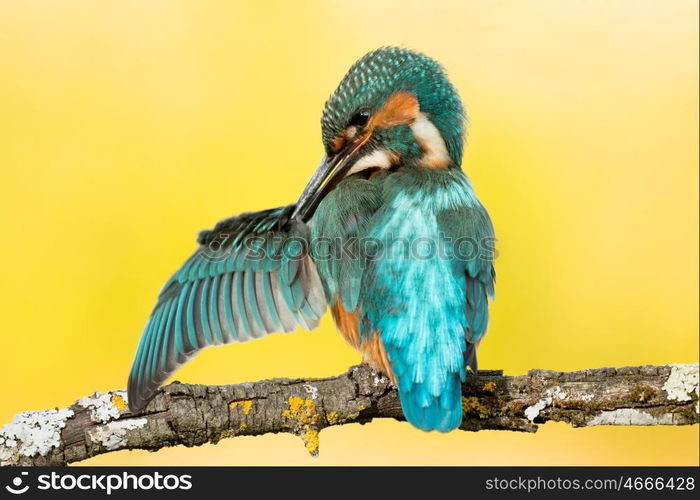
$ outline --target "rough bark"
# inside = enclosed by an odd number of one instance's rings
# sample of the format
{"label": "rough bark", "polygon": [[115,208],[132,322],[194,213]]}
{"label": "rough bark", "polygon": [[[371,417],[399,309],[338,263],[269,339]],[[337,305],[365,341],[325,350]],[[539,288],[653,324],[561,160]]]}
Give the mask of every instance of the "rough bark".
{"label": "rough bark", "polygon": [[[192,385],[175,382],[161,389],[143,412],[128,412],[125,391],[99,393],[79,400],[68,408],[21,413],[0,431],[0,465],[63,465],[119,449],[142,449],[153,450],[176,445],[195,446],[229,437],[284,432],[300,435],[308,452],[315,456],[319,449],[319,432],[326,427],[351,423],[366,423],[376,418],[403,419],[397,391],[386,378],[361,364],[338,376],[322,379],[277,379],[223,386]],[[461,429],[471,431],[489,429],[535,432],[538,424],[550,421],[566,422],[575,427],[599,425],[690,425],[698,423],[698,364],[685,365],[603,368],[572,372],[533,370],[522,376],[504,376],[501,371],[481,371],[468,379],[463,388],[464,419]]]}

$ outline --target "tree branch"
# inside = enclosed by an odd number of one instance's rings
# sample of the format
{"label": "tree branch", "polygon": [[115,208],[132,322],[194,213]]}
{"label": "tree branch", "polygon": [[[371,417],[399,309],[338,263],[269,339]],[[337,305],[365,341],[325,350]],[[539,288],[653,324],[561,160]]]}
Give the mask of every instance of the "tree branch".
{"label": "tree branch", "polygon": [[[319,447],[319,432],[326,427],[351,423],[366,423],[376,418],[403,419],[397,391],[385,377],[378,375],[366,366],[360,365],[339,376],[322,379],[279,379],[223,386],[192,385],[175,382],[161,389],[143,412],[128,412],[125,391],[99,393],[79,400],[68,408],[20,413],[0,431],[0,465],[62,465],[123,448],[155,450],[174,445],[195,446],[233,436],[285,432],[299,435],[310,454],[317,455]],[[572,372],[533,370],[522,376],[503,376],[501,371],[481,371],[469,378],[463,389],[464,430],[475,431],[486,429],[535,432],[538,424],[550,421],[566,422],[575,427],[602,425],[690,425],[698,423],[698,364],[685,365],[603,368]]]}

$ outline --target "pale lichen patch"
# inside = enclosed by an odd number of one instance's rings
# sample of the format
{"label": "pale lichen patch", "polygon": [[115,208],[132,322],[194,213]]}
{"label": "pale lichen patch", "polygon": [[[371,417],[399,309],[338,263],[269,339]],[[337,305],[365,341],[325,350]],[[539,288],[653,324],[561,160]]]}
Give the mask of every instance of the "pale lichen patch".
{"label": "pale lichen patch", "polygon": [[308,384],[304,384],[303,387],[305,391],[311,395],[311,399],[315,400],[318,396],[318,388],[312,385]]}
{"label": "pale lichen patch", "polygon": [[[668,400],[687,401],[691,401],[693,392],[698,399],[700,396],[700,390],[699,385],[700,381],[699,368],[700,364],[679,364],[671,366],[671,373],[662,388],[667,392]],[[696,412],[700,414],[700,400],[696,406]]]}
{"label": "pale lichen patch", "polygon": [[372,381],[375,387],[376,386],[380,386],[381,384],[385,384],[390,383],[390,379],[383,374],[383,373],[372,370],[371,374],[372,376]]}
{"label": "pale lichen patch", "polygon": [[114,450],[123,447],[127,444],[127,433],[129,431],[141,428],[145,426],[147,422],[147,418],[137,418],[112,422],[99,426],[94,429],[88,430],[88,434],[92,442],[103,446],[108,450]]}
{"label": "pale lichen patch", "polygon": [[567,398],[567,393],[562,390],[559,386],[556,386],[552,391],[548,391],[548,394],[552,396],[555,399],[563,400]]}
{"label": "pale lichen patch", "polygon": [[14,456],[20,456],[31,457],[37,455],[45,456],[50,451],[60,445],[61,431],[66,425],[66,420],[75,414],[71,409],[54,409],[39,411],[27,411],[17,414],[11,422],[0,429],[0,464],[3,465]]}
{"label": "pale lichen patch", "polygon": [[587,424],[588,426],[609,425],[637,425],[641,426],[660,425],[673,425],[673,414],[666,413],[659,416],[655,416],[645,411],[631,408],[624,408],[610,411],[603,411],[591,419]]}
{"label": "pale lichen patch", "polygon": [[533,422],[545,408],[552,405],[555,400],[564,400],[569,396],[558,386],[553,389],[548,389],[546,392],[546,397],[525,409],[524,413],[530,422]]}
{"label": "pale lichen patch", "polygon": [[91,396],[85,397],[78,400],[77,404],[90,410],[91,421],[99,423],[105,423],[118,418],[122,410],[126,408],[126,391],[117,391],[113,393],[96,393]]}
{"label": "pale lichen patch", "polygon": [[528,407],[523,411],[526,417],[530,422],[534,422],[537,417],[541,411],[552,403],[552,398],[548,397],[540,400],[534,404]]}

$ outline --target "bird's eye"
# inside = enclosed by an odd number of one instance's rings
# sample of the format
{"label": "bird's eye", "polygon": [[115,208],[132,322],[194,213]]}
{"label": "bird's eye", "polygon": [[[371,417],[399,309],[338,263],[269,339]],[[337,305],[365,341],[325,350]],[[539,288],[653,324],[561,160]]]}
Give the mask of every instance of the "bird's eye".
{"label": "bird's eye", "polygon": [[354,126],[362,127],[366,125],[370,117],[371,113],[368,108],[362,108],[356,112],[351,119],[349,125]]}

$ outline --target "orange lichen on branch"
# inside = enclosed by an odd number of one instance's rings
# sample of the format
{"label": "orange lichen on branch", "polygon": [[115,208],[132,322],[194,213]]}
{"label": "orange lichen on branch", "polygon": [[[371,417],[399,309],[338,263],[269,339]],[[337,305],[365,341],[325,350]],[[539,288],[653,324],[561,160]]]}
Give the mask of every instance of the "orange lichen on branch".
{"label": "orange lichen on branch", "polygon": [[111,400],[113,405],[118,409],[120,413],[126,409],[127,405],[125,398],[118,394],[113,394]]}
{"label": "orange lichen on branch", "polygon": [[228,404],[230,409],[234,409],[238,407],[241,407],[243,411],[244,415],[248,415],[252,408],[253,401],[251,400],[242,400],[238,401],[234,401]]}
{"label": "orange lichen on branch", "polygon": [[296,396],[292,396],[288,398],[289,408],[282,412],[282,416],[295,421],[301,425],[308,425],[316,422],[317,417],[315,404],[312,399],[306,399]]}
{"label": "orange lichen on branch", "polygon": [[320,442],[318,429],[316,425],[318,419],[318,415],[316,411],[316,406],[312,399],[306,399],[296,396],[292,396],[288,398],[288,408],[282,412],[282,416],[293,422],[293,426],[301,437],[308,452],[313,456],[317,456]]}
{"label": "orange lichen on branch", "polygon": [[496,383],[492,381],[488,381],[490,382],[485,383],[483,387],[483,390],[486,392],[494,392],[496,387]]}

